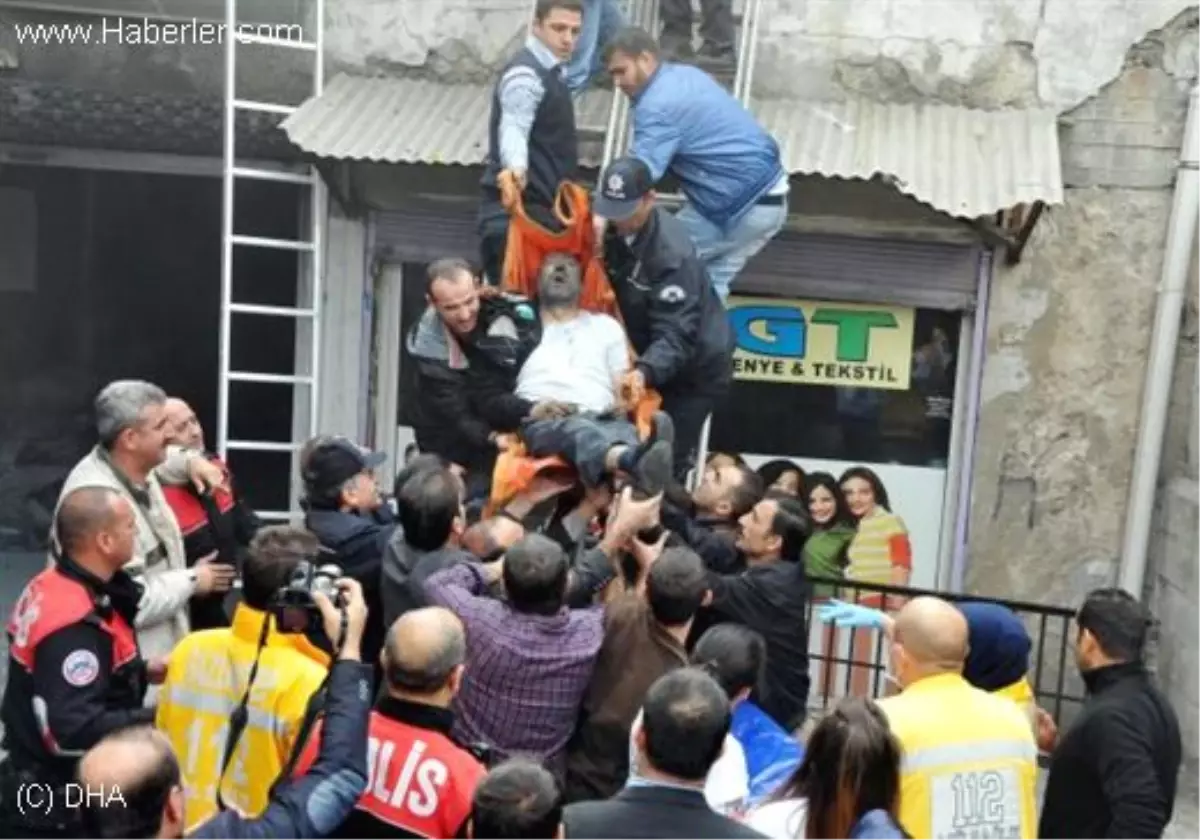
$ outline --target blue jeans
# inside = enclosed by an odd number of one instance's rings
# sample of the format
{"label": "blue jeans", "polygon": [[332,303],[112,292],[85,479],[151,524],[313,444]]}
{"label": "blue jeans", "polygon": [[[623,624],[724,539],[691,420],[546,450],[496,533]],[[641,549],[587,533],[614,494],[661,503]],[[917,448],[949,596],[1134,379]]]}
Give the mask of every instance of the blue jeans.
{"label": "blue jeans", "polygon": [[584,0],[582,26],[577,44],[570,60],[564,70],[564,78],[570,90],[576,95],[583,91],[593,77],[601,74],[606,70],[603,58],[604,47],[616,32],[627,24],[617,0]]}
{"label": "blue jeans", "polygon": [[761,250],[782,229],[787,217],[788,207],[786,200],[776,205],[757,204],[729,229],[722,229],[702,216],[689,204],[677,211],[676,217],[686,228],[701,262],[707,270],[711,284],[722,302],[726,300],[736,276],[750,259]]}
{"label": "blue jeans", "polygon": [[602,418],[584,413],[561,418],[542,420],[528,420],[521,427],[520,434],[529,454],[538,457],[559,456],[573,464],[585,486],[594,487],[602,482],[607,472],[606,462],[609,451],[616,446],[637,446],[639,442],[636,427],[627,420]]}

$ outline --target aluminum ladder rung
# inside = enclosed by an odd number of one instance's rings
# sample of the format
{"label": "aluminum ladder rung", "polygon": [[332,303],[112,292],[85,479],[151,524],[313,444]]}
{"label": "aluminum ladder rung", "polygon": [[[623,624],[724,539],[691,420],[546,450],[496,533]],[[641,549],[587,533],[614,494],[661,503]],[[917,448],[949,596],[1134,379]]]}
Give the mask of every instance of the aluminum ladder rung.
{"label": "aluminum ladder rung", "polygon": [[232,176],[239,178],[294,184],[304,186],[310,186],[314,184],[314,175],[310,173],[305,174],[290,172],[259,169],[248,167],[233,167]]}
{"label": "aluminum ladder rung", "polygon": [[230,370],[227,375],[230,382],[269,384],[311,385],[313,381],[312,376],[289,374],[276,374],[236,371]]}
{"label": "aluminum ladder rung", "polygon": [[[312,97],[320,97],[325,85],[324,29],[326,0],[314,0],[312,30],[240,26],[239,0],[223,0],[225,25],[224,59],[221,290],[221,327],[218,386],[217,444],[219,453],[248,452],[278,453],[276,460],[292,462],[286,473],[271,467],[272,483],[285,481],[290,487],[284,508],[295,505],[296,459],[304,443],[291,441],[238,439],[230,433],[231,404],[239,402],[249,408],[246,395],[234,388],[234,383],[263,383],[289,386],[295,411],[304,411],[303,423],[297,413],[289,437],[307,439],[318,431],[324,272],[326,187],[315,166],[278,166],[239,157],[238,117],[245,112],[272,115],[274,123],[296,113],[301,106],[261,100],[252,95],[239,96],[237,89],[238,51],[252,46],[290,51],[312,65]],[[290,318],[310,324],[310,332],[297,334],[310,344],[290,367],[293,372],[281,375],[230,369],[234,329],[252,334],[253,324],[236,322],[235,314]],[[233,293],[237,247],[253,247],[311,255],[309,260],[296,260],[296,271],[311,288],[281,306],[235,302]],[[300,188],[296,197],[303,202],[309,218],[292,239],[237,234],[234,197],[237,187],[250,187],[249,181],[289,184]],[[288,509],[256,511],[265,521],[296,522],[304,514]]]}
{"label": "aluminum ladder rung", "polygon": [[314,42],[267,36],[250,33],[239,32],[234,36],[239,45],[251,44],[277,47],[307,51],[315,51],[317,46]]}
{"label": "aluminum ladder rung", "polygon": [[236,234],[231,234],[230,240],[233,244],[242,246],[270,248],[281,250],[288,250],[300,252],[311,252],[314,248],[314,243],[310,241],[287,240]]}
{"label": "aluminum ladder rung", "polygon": [[298,110],[297,106],[280,105],[252,100],[234,99],[231,104],[236,109],[264,113],[271,113],[286,116],[290,116]]}
{"label": "aluminum ladder rung", "polygon": [[259,441],[230,439],[226,441],[226,448],[230,450],[267,452],[288,453],[296,452],[303,447],[304,443],[273,441]]}
{"label": "aluminum ladder rung", "polygon": [[241,314],[301,318],[310,318],[315,317],[315,310],[308,308],[304,308],[238,303],[231,302],[228,306],[230,311],[235,314]]}

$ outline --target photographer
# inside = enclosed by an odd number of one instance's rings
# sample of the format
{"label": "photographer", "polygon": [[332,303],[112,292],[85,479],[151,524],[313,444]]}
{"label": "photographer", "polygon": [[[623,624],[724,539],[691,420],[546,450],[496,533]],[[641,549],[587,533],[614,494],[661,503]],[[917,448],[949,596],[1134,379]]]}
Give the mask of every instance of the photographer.
{"label": "photographer", "polygon": [[[318,760],[306,775],[278,786],[261,816],[252,820],[227,809],[186,835],[193,838],[308,838],[325,836],[346,819],[367,784],[366,752],[368,715],[371,698],[369,670],[361,665],[360,648],[367,612],[359,583],[345,578],[336,582],[344,605],[339,609],[320,591],[311,596],[327,637],[341,641],[329,681],[329,691]],[[105,838],[183,838],[188,821],[183,793],[183,776],[172,745],[160,734],[147,727],[135,727],[107,737],[86,754],[80,762],[79,782],[87,791],[120,791],[120,801],[88,797],[80,813],[86,837]]]}
{"label": "photographer", "polygon": [[[303,574],[317,560],[321,546],[307,530],[289,526],[271,526],[260,530],[252,541],[243,576],[243,602],[236,607],[231,627],[194,632],[185,638],[172,653],[159,699],[157,723],[185,764],[187,779],[187,812],[194,826],[216,814],[222,801],[246,814],[260,814],[268,802],[270,786],[283,770],[283,762],[291,753],[310,700],[327,678],[329,655],[301,632],[307,627],[281,627],[277,618],[282,596],[301,571],[299,586],[308,586]],[[238,702],[248,690],[247,674],[253,674],[254,689],[246,726],[227,757],[224,753]]]}

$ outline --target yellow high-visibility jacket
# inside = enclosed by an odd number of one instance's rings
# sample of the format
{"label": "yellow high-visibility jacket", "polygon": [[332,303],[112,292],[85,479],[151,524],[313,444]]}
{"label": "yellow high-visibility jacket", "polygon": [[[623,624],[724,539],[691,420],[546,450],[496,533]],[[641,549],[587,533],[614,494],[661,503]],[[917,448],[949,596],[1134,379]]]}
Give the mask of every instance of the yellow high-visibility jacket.
{"label": "yellow high-visibility jacket", "polygon": [[267,806],[269,790],[289,757],[309,700],[325,678],[330,658],[300,635],[277,633],[272,618],[243,604],[237,607],[231,627],[192,632],[172,652],[158,702],[156,724],[170,739],[183,770],[188,831],[217,813],[216,790],[231,719],[245,691],[265,619],[272,622],[248,705],[248,720],[221,781],[221,795],[226,806],[249,816],[258,816]]}
{"label": "yellow high-visibility jacket", "polygon": [[908,833],[918,838],[1036,838],[1036,744],[1027,718],[1012,700],[971,687],[959,674],[941,674],[910,684],[901,694],[879,701],[902,748],[900,822]]}

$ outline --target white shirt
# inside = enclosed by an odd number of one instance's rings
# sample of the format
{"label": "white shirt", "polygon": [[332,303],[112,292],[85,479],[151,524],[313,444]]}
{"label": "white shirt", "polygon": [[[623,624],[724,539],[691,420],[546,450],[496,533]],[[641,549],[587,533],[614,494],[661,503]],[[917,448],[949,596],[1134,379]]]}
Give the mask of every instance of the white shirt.
{"label": "white shirt", "polygon": [[805,837],[807,804],[804,799],[788,799],[769,803],[752,811],[747,817],[745,821],[748,826],[766,836],[778,840],[788,840]]}
{"label": "white shirt", "polygon": [[713,810],[730,816],[741,811],[749,794],[749,777],[744,748],[731,734],[725,738],[724,751],[710,769],[706,779],[704,792],[707,803]]}
{"label": "white shirt", "polygon": [[626,337],[620,323],[610,316],[582,311],[576,318],[566,322],[545,322],[540,343],[518,372],[516,395],[531,402],[556,401],[576,405],[582,410],[601,413],[611,410],[617,402],[617,383],[629,368],[630,361]]}

